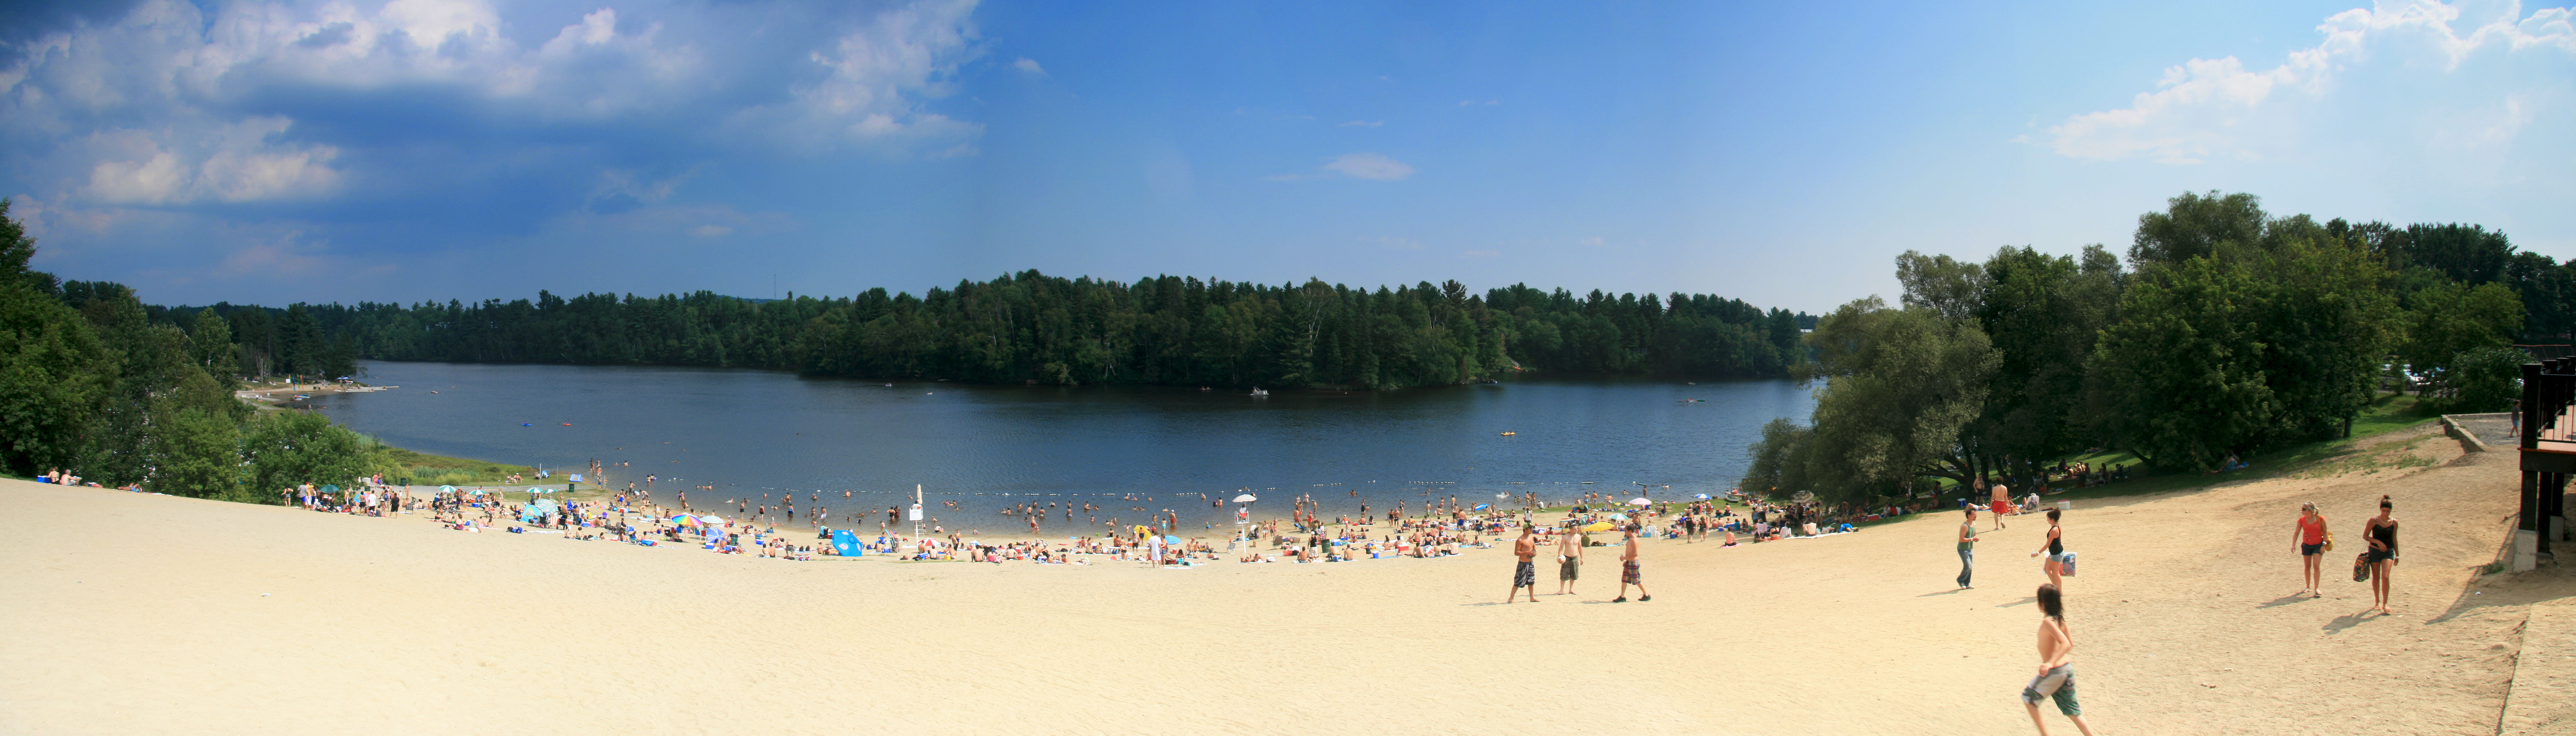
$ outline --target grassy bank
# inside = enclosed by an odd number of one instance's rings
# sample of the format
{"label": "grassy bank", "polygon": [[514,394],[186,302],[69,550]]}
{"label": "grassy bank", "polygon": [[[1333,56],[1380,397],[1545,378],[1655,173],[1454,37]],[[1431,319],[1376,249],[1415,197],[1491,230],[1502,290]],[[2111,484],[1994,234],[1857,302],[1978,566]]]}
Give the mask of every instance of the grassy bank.
{"label": "grassy bank", "polygon": [[498,483],[514,472],[533,477],[535,469],[528,466],[495,463],[484,461],[431,455],[401,448],[384,446],[384,461],[399,470],[384,471],[388,478],[407,478],[415,485],[460,485]]}
{"label": "grassy bank", "polygon": [[[2350,437],[2300,444],[2244,458],[2251,467],[2212,475],[2189,471],[2152,474],[2090,488],[2075,488],[2046,498],[2074,500],[2155,494],[2207,486],[2219,483],[2290,476],[2314,477],[2408,466],[2420,462],[2399,451],[2405,447],[2377,448],[2370,452],[2359,452],[2357,446],[2363,440],[2388,433],[2415,428],[2437,420],[2439,416],[2420,408],[2417,396],[2391,395],[2381,397],[2355,418]],[[2126,452],[2108,452],[2073,459],[2101,467],[2139,463],[2137,456]]]}

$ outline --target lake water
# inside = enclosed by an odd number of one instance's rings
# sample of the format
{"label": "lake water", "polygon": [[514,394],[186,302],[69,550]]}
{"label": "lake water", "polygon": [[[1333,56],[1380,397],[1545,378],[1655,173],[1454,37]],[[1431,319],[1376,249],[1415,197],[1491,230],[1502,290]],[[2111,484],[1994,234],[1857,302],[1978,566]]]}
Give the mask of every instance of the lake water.
{"label": "lake water", "polygon": [[924,486],[936,516],[944,499],[962,504],[945,525],[997,532],[1011,527],[992,512],[1013,503],[1092,500],[1133,522],[1132,506],[1176,510],[1193,526],[1232,518],[1198,500],[1253,490],[1262,516],[1286,511],[1293,494],[1313,493],[1328,515],[1355,511],[1363,498],[1376,510],[1453,495],[1472,504],[1527,490],[1559,502],[1595,490],[1632,498],[1644,482],[1659,499],[1723,491],[1740,477],[1759,427],[1777,416],[1805,421],[1813,408],[1812,390],[1785,380],[1707,382],[1637,379],[1516,379],[1497,384],[1377,392],[1289,391],[1253,398],[1240,390],[1129,386],[974,386],[935,382],[873,382],[762,371],[686,368],[376,362],[367,365],[370,383],[400,387],[375,393],[323,394],[308,402],[343,425],[418,452],[580,471],[590,458],[633,463],[608,477],[618,485],[658,473],[657,497],[712,481],[720,490],[691,496],[694,503],[794,489],[800,498],[819,490],[836,514],[887,508]]}

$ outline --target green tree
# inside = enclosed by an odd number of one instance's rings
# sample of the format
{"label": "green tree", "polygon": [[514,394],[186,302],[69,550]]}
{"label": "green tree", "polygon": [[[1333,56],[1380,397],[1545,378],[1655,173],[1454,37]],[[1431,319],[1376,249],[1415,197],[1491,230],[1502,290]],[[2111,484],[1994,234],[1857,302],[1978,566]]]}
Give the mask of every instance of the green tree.
{"label": "green tree", "polygon": [[199,367],[208,374],[229,382],[236,372],[236,349],[229,324],[210,308],[201,309],[190,325],[188,333],[192,354]]}
{"label": "green tree", "polygon": [[2510,337],[2520,332],[2524,314],[2522,302],[2513,290],[2498,282],[2473,286],[2455,282],[2434,286],[2417,293],[2406,316],[2406,339],[2397,353],[2412,370],[2425,377],[2433,393],[2449,393],[2460,380],[2453,373],[2458,359],[2482,348],[2501,348],[2510,345]]}
{"label": "green tree", "polygon": [[53,298],[16,283],[0,284],[0,469],[25,476],[75,464],[85,444],[85,433],[101,415],[116,384],[113,358],[97,339],[85,319]]}
{"label": "green tree", "polygon": [[1767,498],[1785,498],[1811,486],[1809,465],[1814,431],[1785,418],[1776,418],[1762,426],[1759,439],[1747,449],[1750,461],[1746,474],[1739,482],[1739,489]]}
{"label": "green tree", "polygon": [[2128,257],[2142,269],[2151,264],[2178,264],[2192,258],[2214,254],[2223,242],[2254,243],[2261,239],[2267,218],[2255,196],[2243,193],[2225,194],[2213,190],[2205,194],[2185,193],[2169,200],[2166,211],[2145,213],[2140,216]]}
{"label": "green tree", "polygon": [[2278,405],[2260,367],[2264,347],[2252,315],[2262,292],[2251,271],[2202,256],[2162,270],[2162,278],[2141,280],[2127,291],[2121,306],[2122,320],[2104,329],[2088,370],[2100,396],[2096,404],[2097,430],[2154,464],[2170,467],[2215,468],[2228,453],[2249,450],[2261,444]]}
{"label": "green tree", "polygon": [[1918,477],[1937,476],[1967,482],[1973,469],[1959,443],[1961,431],[1981,413],[1998,359],[1989,340],[1973,319],[1952,319],[1925,308],[1890,309],[1873,297],[1849,303],[1822,318],[1809,340],[1816,358],[1801,369],[1801,378],[1827,380],[1817,394],[1812,435],[1802,453],[1809,489],[1827,501],[1850,501],[1908,492]]}
{"label": "green tree", "polygon": [[2100,330],[2116,318],[2124,276],[2116,259],[2098,244],[2085,247],[2081,258],[2046,255],[2027,247],[2002,249],[1983,266],[1987,281],[1976,317],[1998,352],[1998,363],[1982,413],[1965,440],[1972,455],[2016,461],[2023,469],[2082,450],[2094,440],[2084,416],[2086,363],[2096,346]]}
{"label": "green tree", "polygon": [[2507,347],[2481,347],[2462,353],[2455,357],[2446,377],[2450,395],[2436,402],[2441,411],[2456,413],[2506,411],[2520,396],[2521,365],[2531,361],[2531,356],[2521,350]]}
{"label": "green tree", "polygon": [[229,416],[196,408],[170,410],[161,415],[164,421],[158,432],[160,440],[152,446],[154,471],[146,487],[155,492],[173,495],[230,500],[245,500],[239,486],[241,471],[240,433],[238,424]]}
{"label": "green tree", "polygon": [[243,440],[243,453],[249,469],[248,497],[264,500],[272,497],[273,491],[302,483],[347,485],[376,465],[374,456],[377,446],[351,431],[335,426],[320,415],[307,412],[288,411],[263,414],[250,424]]}

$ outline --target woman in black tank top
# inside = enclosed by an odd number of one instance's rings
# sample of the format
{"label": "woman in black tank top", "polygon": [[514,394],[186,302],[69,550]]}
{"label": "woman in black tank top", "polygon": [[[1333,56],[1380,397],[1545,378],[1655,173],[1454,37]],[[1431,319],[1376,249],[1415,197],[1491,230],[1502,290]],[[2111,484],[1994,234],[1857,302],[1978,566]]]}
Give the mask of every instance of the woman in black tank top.
{"label": "woman in black tank top", "polygon": [[2397,547],[2396,539],[2397,523],[2391,516],[2393,503],[2385,494],[2379,502],[2380,514],[2366,522],[2366,538],[2371,546],[2364,559],[2370,567],[2370,580],[2374,601],[2374,610],[2384,615],[2389,615],[2389,578],[2393,570]]}
{"label": "woman in black tank top", "polygon": [[2050,580],[2050,584],[2063,589],[2062,574],[2063,549],[2062,540],[2062,531],[2058,525],[2061,511],[2051,507],[2046,513],[2051,525],[2047,534],[2048,543],[2046,549],[2047,556],[2044,563],[2044,571]]}

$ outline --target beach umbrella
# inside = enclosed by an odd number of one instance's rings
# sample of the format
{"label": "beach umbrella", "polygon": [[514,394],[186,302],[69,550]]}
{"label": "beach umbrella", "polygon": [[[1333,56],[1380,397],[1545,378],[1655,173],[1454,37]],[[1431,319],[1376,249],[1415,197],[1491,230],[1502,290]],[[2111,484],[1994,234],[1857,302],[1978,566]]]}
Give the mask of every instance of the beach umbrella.
{"label": "beach umbrella", "polygon": [[1650,500],[1644,497],[1638,497],[1627,502],[1631,505],[1640,506],[1646,506],[1651,504]]}
{"label": "beach umbrella", "polygon": [[702,515],[695,518],[703,525],[714,527],[720,527],[726,523],[721,517],[710,515]]}
{"label": "beach umbrella", "polygon": [[1491,504],[1478,504],[1473,510],[1483,511],[1489,508]]}
{"label": "beach umbrella", "polygon": [[1181,541],[1178,537],[1166,535],[1164,539],[1165,544],[1177,545],[1181,543]]}
{"label": "beach umbrella", "polygon": [[1608,515],[1610,519],[1623,521],[1629,518],[1625,513],[1613,513]]}
{"label": "beach umbrella", "polygon": [[1597,522],[1579,528],[1580,531],[1591,532],[1607,531],[1611,529],[1613,525],[1608,522]]}
{"label": "beach umbrella", "polygon": [[456,487],[449,485],[441,485],[438,490],[442,493],[451,493],[457,491]]}
{"label": "beach umbrella", "polygon": [[1702,500],[1707,500],[1712,497],[1708,494],[1704,493],[1700,493],[1695,495],[1696,498]]}
{"label": "beach umbrella", "polygon": [[317,489],[320,493],[335,493],[341,490],[339,486],[332,484],[326,484]]}
{"label": "beach umbrella", "polygon": [[1240,494],[1231,501],[1237,503],[1251,503],[1259,500],[1251,494]]}
{"label": "beach umbrella", "polygon": [[670,522],[682,525],[694,525],[697,518],[689,514],[683,513],[671,517]]}

